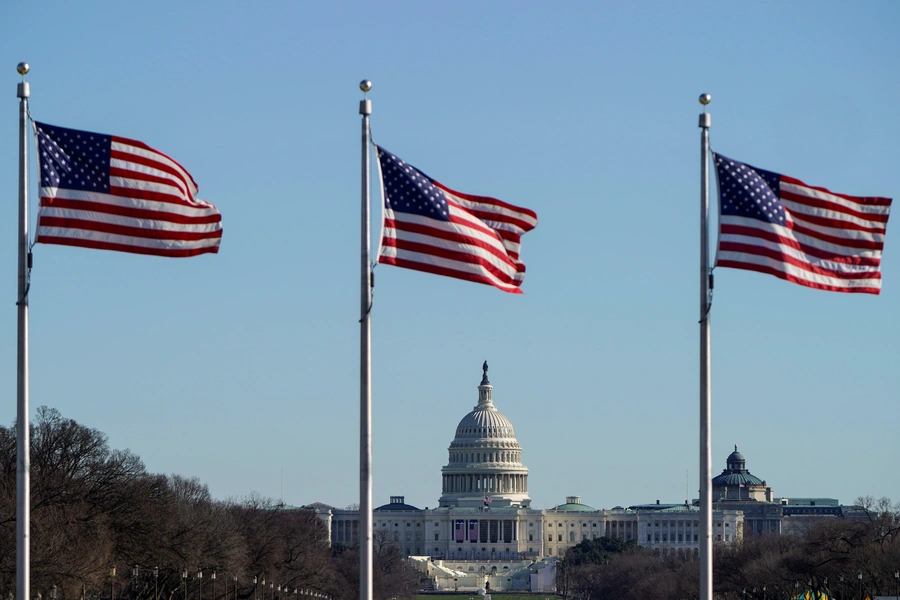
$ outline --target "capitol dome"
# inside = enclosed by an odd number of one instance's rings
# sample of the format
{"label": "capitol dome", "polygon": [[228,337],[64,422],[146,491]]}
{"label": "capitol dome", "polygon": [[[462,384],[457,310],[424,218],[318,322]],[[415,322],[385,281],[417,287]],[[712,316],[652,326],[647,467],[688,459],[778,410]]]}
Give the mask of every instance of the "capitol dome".
{"label": "capitol dome", "polygon": [[504,507],[527,507],[531,504],[527,494],[527,468],[521,462],[521,449],[512,424],[507,417],[497,410],[492,401],[492,387],[487,376],[488,366],[485,360],[482,381],[478,387],[479,397],[478,404],[459,422],[454,439],[449,447],[449,462],[442,470],[443,487],[439,506]]}

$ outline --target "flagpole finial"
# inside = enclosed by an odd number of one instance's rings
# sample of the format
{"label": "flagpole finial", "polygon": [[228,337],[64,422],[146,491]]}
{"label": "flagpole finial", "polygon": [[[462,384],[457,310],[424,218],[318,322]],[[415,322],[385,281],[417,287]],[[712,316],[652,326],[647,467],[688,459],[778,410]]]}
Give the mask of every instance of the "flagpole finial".
{"label": "flagpole finial", "polygon": [[359,84],[360,90],[364,92],[364,99],[360,103],[360,114],[366,116],[370,115],[372,112],[372,108],[371,101],[367,98],[367,94],[372,88],[372,82],[369,80],[362,80]]}
{"label": "flagpole finial", "polygon": [[22,77],[22,81],[17,86],[17,97],[21,99],[27,99],[30,95],[30,88],[28,82],[25,81],[25,76],[30,70],[30,66],[25,62],[20,62],[17,66],[17,71]]}
{"label": "flagpole finial", "polygon": [[707,93],[699,95],[698,101],[702,104],[704,108],[704,112],[700,115],[699,122],[699,127],[708,129],[711,124],[711,120],[710,116],[707,112],[707,106],[711,101],[711,95]]}

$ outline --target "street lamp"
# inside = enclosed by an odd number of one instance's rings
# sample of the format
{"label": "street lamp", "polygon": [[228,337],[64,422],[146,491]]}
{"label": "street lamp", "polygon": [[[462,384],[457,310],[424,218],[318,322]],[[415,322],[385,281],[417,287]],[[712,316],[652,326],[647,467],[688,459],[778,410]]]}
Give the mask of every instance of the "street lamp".
{"label": "street lamp", "polygon": [[895,578],[895,587],[896,597],[900,600],[900,570],[896,571],[895,572],[894,576]]}
{"label": "street lamp", "polygon": [[[234,596],[235,600],[237,600],[237,590],[238,576],[234,574],[233,578],[234,584]],[[227,598],[224,599],[227,600]]]}
{"label": "street lamp", "polygon": [[187,569],[184,569],[182,573],[182,577],[184,584],[184,600],[187,600],[187,583],[188,573]]}
{"label": "street lamp", "polygon": [[50,589],[49,596],[51,600],[57,600],[57,585],[53,584]]}
{"label": "street lamp", "polygon": [[154,596],[155,600],[158,600],[158,582],[159,570],[158,566],[154,567],[153,571],[154,579]]}
{"label": "street lamp", "polygon": [[862,582],[863,576],[861,572],[858,574],[859,586],[859,599],[861,600],[863,599],[862,590]]}
{"label": "street lamp", "polygon": [[133,593],[136,597],[137,593],[137,586],[139,573],[139,569],[138,565],[134,565],[131,572],[133,579]]}
{"label": "street lamp", "polygon": [[116,573],[116,568],[115,566],[110,569],[111,585],[111,600],[114,600],[114,585]]}
{"label": "street lamp", "polygon": [[257,591],[258,577],[254,575],[253,579],[254,589],[254,600],[258,600]]}
{"label": "street lamp", "polygon": [[211,573],[210,577],[213,583],[213,600],[215,600],[216,596],[216,572],[215,570]]}
{"label": "street lamp", "polygon": [[198,570],[197,574],[198,584],[198,600],[202,600],[202,569]]}

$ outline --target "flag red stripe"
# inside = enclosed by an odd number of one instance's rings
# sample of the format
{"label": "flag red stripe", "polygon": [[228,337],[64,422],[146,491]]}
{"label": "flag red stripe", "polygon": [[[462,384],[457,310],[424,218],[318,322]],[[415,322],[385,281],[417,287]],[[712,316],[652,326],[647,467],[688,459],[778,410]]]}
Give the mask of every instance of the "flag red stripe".
{"label": "flag red stripe", "polygon": [[[511,285],[516,279],[494,265],[484,257],[477,254],[451,250],[400,238],[393,238],[385,237],[382,241],[382,246],[397,248],[398,251],[406,251],[429,255],[459,262],[476,265],[489,272],[502,282]],[[522,268],[515,271],[524,273],[524,265],[517,265]]]}
{"label": "flag red stripe", "polygon": [[[497,288],[510,293],[519,294],[524,293],[517,287],[510,288],[498,286],[496,282],[486,277],[471,273],[462,272],[438,266],[406,260],[401,258],[388,257],[380,256],[378,262],[382,264],[388,264],[400,267],[463,280],[490,285]],[[516,286],[520,285],[520,282],[514,282],[510,285]]]}
{"label": "flag red stripe", "polygon": [[39,206],[102,213],[141,219],[160,221],[182,224],[205,224],[221,222],[221,214],[218,213],[193,217],[169,212],[135,208],[119,204],[111,204],[81,200],[74,200],[56,197],[56,198],[41,197]]}
{"label": "flag red stripe", "polygon": [[[868,227],[851,222],[827,217],[823,217],[800,212],[791,212],[791,218],[797,221],[803,221],[817,225],[850,231],[856,231],[868,233],[883,234],[885,230],[884,226],[873,225],[872,227]],[[785,206],[786,211],[789,211],[789,207]]]}
{"label": "flag red stripe", "polygon": [[[176,195],[184,200],[191,196],[183,187],[184,183],[182,180],[173,181],[173,179],[169,178],[127,169],[122,167],[110,167],[110,176],[145,183],[153,183],[163,185],[180,190],[181,193]],[[135,189],[129,186],[121,186],[127,189]],[[144,189],[137,187],[136,189]]]}
{"label": "flag red stripe", "polygon": [[186,176],[190,181],[189,189],[195,190],[199,187],[193,179],[190,173],[177,161],[165,153],[155,149],[140,141],[115,136],[111,136],[111,141],[114,143],[133,146],[158,155],[175,164],[183,171],[183,176]]}
{"label": "flag red stripe", "polygon": [[775,276],[793,283],[812,288],[829,291],[849,293],[861,293],[880,294],[880,287],[846,287],[832,286],[808,281],[794,276],[777,269],[762,265],[729,260],[721,260],[716,262],[716,266],[734,268],[754,271]]}
{"label": "flag red stripe", "polygon": [[[172,240],[193,241],[207,239],[221,238],[222,234],[221,228],[212,231],[204,232],[170,231],[172,230],[131,227],[82,219],[51,217],[43,214],[40,218],[40,228],[53,227],[91,231],[141,238],[165,240]],[[41,243],[49,243],[38,232]]]}
{"label": "flag red stripe", "polygon": [[188,201],[182,196],[170,194],[162,192],[143,189],[115,186],[111,185],[109,193],[112,195],[124,198],[131,198],[163,202],[184,206],[201,208],[205,209],[214,208],[211,204],[198,200]]}
{"label": "flag red stripe", "polygon": [[393,228],[399,232],[404,231],[412,233],[417,233],[426,236],[460,244],[475,246],[491,254],[510,266],[516,268],[516,263],[511,260],[506,253],[499,250],[495,247],[479,239],[459,233],[433,228],[425,225],[389,219],[385,218],[385,228]]}
{"label": "flag red stripe", "polygon": [[784,182],[792,184],[828,194],[861,204],[876,206],[889,206],[893,203],[891,198],[877,197],[866,197],[854,196],[833,192],[824,187],[812,186],[805,183],[798,179],[785,175],[781,175],[780,180]]}
{"label": "flag red stripe", "polygon": [[[887,223],[889,214],[881,214],[868,212],[858,211],[844,205],[830,202],[822,199],[810,196],[796,193],[782,189],[779,193],[783,200],[815,208],[819,208],[833,212],[837,212],[875,223]],[[840,223],[850,225],[857,225],[846,221],[839,221]],[[802,213],[805,218],[809,213]]]}
{"label": "flag red stripe", "polygon": [[758,238],[791,247],[806,254],[822,259],[848,264],[875,266],[880,265],[880,259],[874,257],[850,256],[833,253],[801,243],[797,240],[784,237],[773,231],[757,229],[738,225],[722,224],[720,228],[723,238],[728,235],[739,235],[749,237]]}
{"label": "flag red stripe", "polygon": [[[137,170],[130,169],[126,167],[110,165],[110,176],[119,176],[165,184],[181,189],[185,197],[193,197],[193,190],[190,184],[178,170],[167,164],[146,157],[129,154],[120,151],[112,150],[111,158],[142,165],[155,170],[168,173],[171,177],[165,177]],[[127,173],[121,176],[117,171]]]}
{"label": "flag red stripe", "polygon": [[[433,179],[429,178],[433,184],[442,189],[465,200],[487,204],[491,204],[514,212],[518,212],[531,217],[536,220],[537,216],[535,212],[529,209],[519,207],[491,197],[480,196],[462,193],[454,190]],[[508,215],[499,215],[496,213],[490,213],[496,217],[492,220],[503,220],[497,217],[504,217]],[[531,223],[527,223],[528,231],[534,227]]]}
{"label": "flag red stripe", "polygon": [[177,249],[161,249],[106,242],[88,239],[47,236],[40,236],[40,243],[70,246],[104,250],[109,250],[139,254],[169,257],[190,257],[208,253],[218,253],[219,249],[218,245],[193,248]]}
{"label": "flag red stripe", "polygon": [[822,268],[775,249],[744,243],[722,241],[719,245],[720,252],[734,252],[755,255],[770,258],[777,261],[794,266],[814,274],[845,280],[868,279],[881,279],[880,272],[876,271],[847,272]]}

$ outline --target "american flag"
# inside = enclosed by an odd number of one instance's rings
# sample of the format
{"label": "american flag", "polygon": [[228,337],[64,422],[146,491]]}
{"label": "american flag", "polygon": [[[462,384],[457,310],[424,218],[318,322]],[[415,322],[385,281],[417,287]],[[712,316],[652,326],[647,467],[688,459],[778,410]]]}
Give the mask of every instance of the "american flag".
{"label": "american flag", "polygon": [[221,216],[214,205],[195,198],[197,186],[188,172],[172,159],[141,142],[119,137],[35,123],[40,165],[40,202],[36,235],[36,242],[173,257],[184,257],[218,252],[222,234]]}
{"label": "american flag", "polygon": [[878,197],[858,197],[835,193],[824,188],[811,186],[793,178],[747,165],[714,153],[720,200],[719,235],[716,265],[767,273],[794,283],[821,290],[879,294],[881,287],[880,264],[891,199]]}
{"label": "american flag", "polygon": [[522,293],[519,287],[524,279],[525,265],[519,258],[520,236],[537,225],[537,216],[534,212],[492,198],[458,193],[434,180],[381,147],[377,147],[384,203],[384,222],[381,251],[377,262],[490,285],[511,293]]}
{"label": "american flag", "polygon": [[485,496],[484,499],[484,504],[486,505],[490,505],[492,502],[492,498],[488,496]]}

